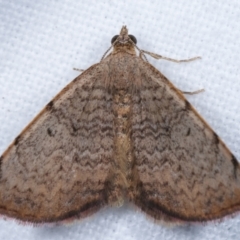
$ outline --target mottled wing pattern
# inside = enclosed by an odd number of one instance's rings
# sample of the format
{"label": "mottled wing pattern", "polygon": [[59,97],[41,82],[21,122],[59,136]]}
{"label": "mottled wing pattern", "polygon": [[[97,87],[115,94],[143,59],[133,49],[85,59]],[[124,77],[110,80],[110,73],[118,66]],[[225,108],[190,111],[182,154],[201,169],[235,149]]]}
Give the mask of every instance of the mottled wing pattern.
{"label": "mottled wing pattern", "polygon": [[103,86],[103,81],[105,72],[98,64],[88,69],[60,92],[15,140],[0,158],[1,171],[0,182],[0,214],[15,218],[23,221],[36,222],[56,222],[74,217],[81,218],[94,212],[107,203],[108,197],[105,190],[110,186],[109,174],[113,158],[113,127],[112,98]]}
{"label": "mottled wing pattern", "polygon": [[138,93],[133,96],[132,129],[133,152],[135,160],[133,170],[136,185],[134,186],[132,201],[140,208],[155,219],[189,221],[201,221],[215,219],[234,212],[240,209],[240,176],[239,165],[237,161],[219,138],[199,115],[184,97],[161,73],[148,63],[139,60],[138,64],[141,74],[141,78],[142,85]]}
{"label": "mottled wing pattern", "polygon": [[[92,66],[61,91],[15,140],[0,158],[0,214],[27,222],[41,223],[62,221],[72,218],[81,218],[93,213],[107,204],[120,206],[126,197],[154,219],[169,221],[203,221],[219,218],[240,210],[240,172],[239,163],[224,144],[184,97],[158,70],[135,54],[136,40],[131,40],[127,29],[124,25],[113,43],[113,51],[98,64]],[[148,53],[160,59],[161,56]]]}

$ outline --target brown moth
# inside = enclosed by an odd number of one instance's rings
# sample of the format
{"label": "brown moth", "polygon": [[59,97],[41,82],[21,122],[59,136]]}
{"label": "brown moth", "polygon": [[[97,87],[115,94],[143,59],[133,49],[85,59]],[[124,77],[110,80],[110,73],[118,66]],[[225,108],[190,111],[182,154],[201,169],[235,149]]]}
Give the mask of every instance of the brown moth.
{"label": "brown moth", "polygon": [[[119,206],[126,200],[134,204],[153,219],[171,222],[191,222],[217,219],[240,210],[240,176],[239,163],[215,132],[208,125],[173,84],[146,60],[144,52],[156,58],[164,57],[137,49],[135,36],[129,35],[127,28],[123,26],[119,35],[112,39],[113,50],[109,55],[105,54],[102,60],[85,71],[64,88],[36,117],[22,132],[7,149],[0,158],[0,214],[26,222],[39,223],[60,222],[72,219],[79,219],[94,213],[106,205]],[[140,56],[136,55],[135,49],[140,50]]]}

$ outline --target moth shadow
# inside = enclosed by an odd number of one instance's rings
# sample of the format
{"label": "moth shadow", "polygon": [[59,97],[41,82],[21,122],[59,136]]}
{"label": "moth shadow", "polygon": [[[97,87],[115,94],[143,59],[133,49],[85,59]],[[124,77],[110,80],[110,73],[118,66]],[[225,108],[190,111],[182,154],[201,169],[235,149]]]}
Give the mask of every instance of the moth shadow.
{"label": "moth shadow", "polygon": [[[35,235],[34,239],[63,239],[71,239],[82,238],[82,237],[91,239],[93,237],[98,233],[102,233],[104,231],[107,235],[107,231],[118,223],[117,218],[121,219],[124,214],[124,208],[117,208],[107,207],[100,210],[96,213],[90,216],[80,220],[77,219],[66,223],[54,224],[47,224],[43,226],[38,226],[33,229],[33,235]],[[106,222],[108,223],[108,227],[106,227]]]}
{"label": "moth shadow", "polygon": [[198,224],[189,224],[180,226],[176,226],[172,228],[172,231],[179,236],[190,237],[199,236],[199,235],[203,230],[205,227],[206,226],[200,223]]}

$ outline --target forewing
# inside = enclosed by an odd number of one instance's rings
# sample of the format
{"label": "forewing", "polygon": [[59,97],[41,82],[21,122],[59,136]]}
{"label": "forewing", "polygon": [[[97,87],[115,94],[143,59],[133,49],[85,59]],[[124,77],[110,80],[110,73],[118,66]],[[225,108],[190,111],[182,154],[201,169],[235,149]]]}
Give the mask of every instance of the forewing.
{"label": "forewing", "polygon": [[135,160],[133,171],[135,178],[134,196],[131,200],[145,212],[155,219],[161,219],[169,221],[177,220],[188,221],[201,221],[219,218],[232,213],[240,209],[240,174],[238,162],[219,138],[193,108],[180,92],[157,70],[149,64],[139,60],[139,66],[141,73],[141,79],[142,85],[138,93],[133,96],[132,132],[133,148]]}
{"label": "forewing", "polygon": [[106,185],[109,172],[111,168],[113,143],[113,127],[112,98],[104,86],[104,72],[99,64],[93,66],[78,77],[57,95],[15,140],[0,158],[0,214],[24,221],[35,222],[55,222],[74,217],[81,218],[96,211],[107,203],[107,192]]}

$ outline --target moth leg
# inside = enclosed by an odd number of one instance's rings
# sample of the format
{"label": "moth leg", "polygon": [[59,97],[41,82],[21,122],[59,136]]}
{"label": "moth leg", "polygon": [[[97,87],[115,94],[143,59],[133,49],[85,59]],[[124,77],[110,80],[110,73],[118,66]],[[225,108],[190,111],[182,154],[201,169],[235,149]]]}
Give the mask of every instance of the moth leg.
{"label": "moth leg", "polygon": [[73,68],[73,70],[81,72],[86,71],[83,69]]}
{"label": "moth leg", "polygon": [[193,92],[179,90],[182,94],[186,94],[191,95],[197,94],[205,91],[205,89],[198,89],[200,90],[192,91]]}
{"label": "moth leg", "polygon": [[141,50],[140,56],[141,58],[141,54],[145,53],[146,54],[147,54],[156,59],[163,59],[168,61],[177,62],[175,63],[188,62],[193,61],[199,59],[201,59],[201,57],[199,56],[187,59],[179,60],[166,57],[150,52],[143,50]]}
{"label": "moth leg", "polygon": [[144,60],[148,62],[148,61],[145,55],[144,56],[144,51],[140,50],[139,57]]}

